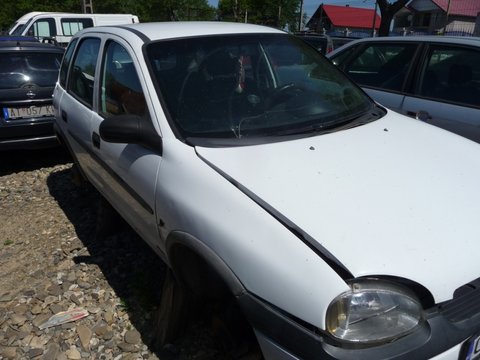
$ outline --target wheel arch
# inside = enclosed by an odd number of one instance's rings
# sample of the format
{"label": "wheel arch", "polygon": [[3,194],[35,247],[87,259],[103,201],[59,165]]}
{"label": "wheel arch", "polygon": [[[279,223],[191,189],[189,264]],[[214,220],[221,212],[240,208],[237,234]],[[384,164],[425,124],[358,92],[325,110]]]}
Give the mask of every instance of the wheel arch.
{"label": "wheel arch", "polygon": [[239,279],[232,270],[221,258],[217,253],[200,240],[189,233],[178,231],[174,231],[167,236],[166,245],[166,251],[169,263],[175,276],[179,282],[186,286],[196,294],[206,295],[207,297],[218,295],[217,291],[223,291],[218,288],[219,284],[216,280],[220,280],[230,292],[233,296],[238,297],[247,291]]}

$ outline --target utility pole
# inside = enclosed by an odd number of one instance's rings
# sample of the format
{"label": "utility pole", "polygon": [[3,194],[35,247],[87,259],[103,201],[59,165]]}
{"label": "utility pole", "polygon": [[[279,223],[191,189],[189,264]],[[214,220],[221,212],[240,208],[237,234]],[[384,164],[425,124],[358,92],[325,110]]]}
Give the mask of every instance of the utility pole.
{"label": "utility pole", "polygon": [[93,13],[93,0],[83,0],[83,13],[89,13],[89,14]]}
{"label": "utility pole", "polygon": [[298,26],[298,30],[301,31],[302,31],[303,25],[303,0],[301,0],[300,3],[300,16]]}
{"label": "utility pole", "polygon": [[373,16],[372,33],[372,37],[376,36],[375,35],[376,15],[377,17],[377,4],[378,6],[377,0],[375,0],[375,7]]}
{"label": "utility pole", "polygon": [[448,0],[446,14],[446,19],[444,31],[444,35],[446,34],[446,30],[447,30],[449,14],[450,10],[451,0]]}

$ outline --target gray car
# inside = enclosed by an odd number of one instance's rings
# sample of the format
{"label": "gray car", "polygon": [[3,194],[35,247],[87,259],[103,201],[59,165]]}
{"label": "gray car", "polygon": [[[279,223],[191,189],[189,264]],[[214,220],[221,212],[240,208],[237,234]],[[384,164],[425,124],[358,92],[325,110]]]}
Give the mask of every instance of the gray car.
{"label": "gray car", "polygon": [[328,57],[356,82],[377,102],[396,111],[448,130],[480,143],[480,39],[472,37],[416,36],[414,37],[384,37],[363,39],[352,42],[329,54]]}

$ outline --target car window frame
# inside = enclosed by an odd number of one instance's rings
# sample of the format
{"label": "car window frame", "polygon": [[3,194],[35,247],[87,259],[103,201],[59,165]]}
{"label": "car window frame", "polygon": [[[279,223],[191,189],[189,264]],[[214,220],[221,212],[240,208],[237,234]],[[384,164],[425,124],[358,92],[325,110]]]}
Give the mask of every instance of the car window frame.
{"label": "car window frame", "polygon": [[417,69],[415,72],[413,77],[415,80],[412,85],[412,92],[407,95],[414,97],[431,101],[440,102],[458,106],[466,107],[474,109],[480,109],[480,103],[477,107],[475,104],[465,103],[437,97],[431,97],[419,94],[423,79],[431,54],[433,50],[443,48],[472,50],[480,53],[480,48],[462,44],[456,44],[441,42],[426,42],[422,45],[424,46],[420,60],[418,62]]}
{"label": "car window frame", "polygon": [[[59,75],[59,82],[60,86],[66,90],[67,88],[68,79],[70,71],[71,64],[75,54],[77,44],[79,39],[77,37],[76,39],[72,39],[72,40],[67,47],[64,53],[61,65],[60,64]],[[62,78],[62,70],[65,69],[65,75],[63,80]],[[72,49],[70,54],[69,54],[70,49]],[[65,68],[64,67],[64,63],[65,65],[66,63]]]}
{"label": "car window frame", "polygon": [[333,63],[337,57],[341,57],[346,52],[351,51],[349,55],[346,57],[345,62],[341,65],[337,65],[351,80],[357,83],[349,74],[347,68],[357,59],[359,54],[365,51],[366,48],[373,46],[393,46],[405,44],[413,44],[417,47],[414,51],[412,59],[407,69],[400,89],[389,89],[370,85],[366,85],[358,83],[360,87],[402,95],[411,95],[413,92],[412,84],[414,81],[414,75],[418,66],[419,59],[423,51],[423,44],[409,41],[393,41],[386,40],[382,41],[367,41],[351,45],[356,48],[352,51],[349,46],[348,46],[331,59]]}
{"label": "car window frame", "polygon": [[[95,87],[97,90],[96,103],[97,105],[94,111],[103,119],[106,119],[117,115],[107,113],[102,110],[102,94],[103,76],[105,69],[107,52],[111,43],[115,43],[125,49],[128,55],[132,59],[132,63],[141,88],[145,104],[145,113],[141,117],[150,119],[150,113],[147,98],[147,94],[143,85],[142,84],[142,77],[136,65],[135,57],[129,50],[127,46],[117,39],[112,37],[107,37],[109,38],[103,39],[102,45],[99,54],[98,61],[100,61],[100,65],[98,68],[98,73],[96,77],[96,82]],[[132,115],[140,116],[136,114],[132,114]]]}
{"label": "car window frame", "polygon": [[[98,81],[96,79],[98,75],[99,67],[99,62],[101,58],[102,42],[103,44],[102,38],[98,36],[93,35],[89,35],[84,37],[81,37],[76,45],[73,57],[72,57],[67,76],[67,80],[65,90],[67,93],[85,106],[91,110],[94,110],[95,102],[96,99],[95,94],[95,89],[97,86]],[[82,44],[86,41],[91,39],[98,40],[99,44],[99,49],[95,63],[95,70],[93,78],[93,85],[92,104],[89,103],[83,99],[73,91],[71,90],[72,72],[74,68],[73,64],[77,58]]]}

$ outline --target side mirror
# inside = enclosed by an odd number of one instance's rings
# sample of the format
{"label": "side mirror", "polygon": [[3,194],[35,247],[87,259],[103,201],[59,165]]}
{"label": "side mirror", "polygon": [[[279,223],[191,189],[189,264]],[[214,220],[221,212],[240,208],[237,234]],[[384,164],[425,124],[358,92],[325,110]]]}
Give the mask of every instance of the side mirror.
{"label": "side mirror", "polygon": [[107,142],[116,143],[128,143],[141,145],[149,149],[162,155],[162,140],[150,120],[137,115],[125,114],[112,116],[103,120],[99,127],[99,131],[101,139]]}

